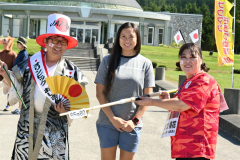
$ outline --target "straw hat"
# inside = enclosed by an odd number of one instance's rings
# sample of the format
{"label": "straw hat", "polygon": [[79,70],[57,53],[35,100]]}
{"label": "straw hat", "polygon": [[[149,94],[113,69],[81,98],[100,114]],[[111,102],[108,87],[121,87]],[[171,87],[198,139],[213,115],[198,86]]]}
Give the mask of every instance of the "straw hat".
{"label": "straw hat", "polygon": [[68,40],[68,44],[67,49],[69,49],[73,48],[78,45],[78,41],[74,38],[70,36],[69,35],[70,25],[71,21],[69,17],[65,15],[61,14],[59,14],[55,13],[48,16],[47,34],[43,34],[38,36],[36,39],[37,43],[41,46],[45,48],[46,48],[45,46],[44,39],[45,39],[50,36],[61,36],[67,39]]}
{"label": "straw hat", "polygon": [[27,49],[27,45],[25,44],[27,44],[27,40],[23,37],[19,37],[17,41],[17,42],[21,44]]}

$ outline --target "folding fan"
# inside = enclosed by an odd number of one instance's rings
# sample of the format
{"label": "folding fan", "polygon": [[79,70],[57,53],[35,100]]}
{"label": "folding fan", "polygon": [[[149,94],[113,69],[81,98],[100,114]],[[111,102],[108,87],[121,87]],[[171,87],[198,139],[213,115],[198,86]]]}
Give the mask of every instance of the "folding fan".
{"label": "folding fan", "polygon": [[83,108],[89,108],[89,99],[87,94],[85,90],[80,83],[73,79],[65,76],[51,76],[53,77],[48,77],[45,79],[47,83],[52,94],[56,96],[56,103],[62,102],[65,106],[66,105],[70,107],[70,110],[75,110]]}

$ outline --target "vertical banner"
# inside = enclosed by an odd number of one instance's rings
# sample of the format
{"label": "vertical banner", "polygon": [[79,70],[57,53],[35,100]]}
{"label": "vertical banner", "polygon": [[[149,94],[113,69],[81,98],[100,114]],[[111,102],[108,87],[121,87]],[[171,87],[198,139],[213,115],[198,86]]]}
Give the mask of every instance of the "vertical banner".
{"label": "vertical banner", "polygon": [[234,59],[233,46],[233,42],[232,27],[233,19],[229,12],[233,6],[228,0],[215,0],[215,36],[218,53],[218,66],[233,66]]}

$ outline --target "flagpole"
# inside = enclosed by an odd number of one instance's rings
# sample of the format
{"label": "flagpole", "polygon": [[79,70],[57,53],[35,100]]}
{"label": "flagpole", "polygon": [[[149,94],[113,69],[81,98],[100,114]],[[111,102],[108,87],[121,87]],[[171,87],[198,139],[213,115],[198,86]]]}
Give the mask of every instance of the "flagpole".
{"label": "flagpole", "polygon": [[233,28],[234,26],[233,31],[232,35],[233,33],[233,58],[232,73],[232,89],[234,85],[234,54],[235,40],[235,22],[236,16],[235,18],[236,14],[236,0],[234,0],[234,5],[233,3],[234,7],[234,18],[233,16],[234,20],[234,23]]}
{"label": "flagpole", "polygon": [[185,43],[186,45],[186,42],[182,33],[181,30],[179,30],[182,36]]}

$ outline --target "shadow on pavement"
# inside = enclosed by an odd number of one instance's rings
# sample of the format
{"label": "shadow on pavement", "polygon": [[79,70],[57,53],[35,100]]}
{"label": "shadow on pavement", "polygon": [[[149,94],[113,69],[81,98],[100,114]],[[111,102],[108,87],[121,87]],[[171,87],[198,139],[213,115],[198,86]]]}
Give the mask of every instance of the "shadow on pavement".
{"label": "shadow on pavement", "polygon": [[13,114],[10,112],[8,113],[0,113],[0,115],[19,115],[17,114]]}
{"label": "shadow on pavement", "polygon": [[219,130],[219,135],[227,140],[232,143],[236,145],[240,146],[240,141],[237,140],[232,137],[231,137],[225,133],[223,131]]}

